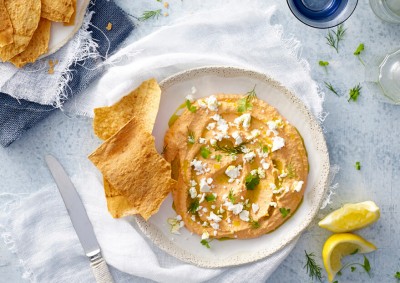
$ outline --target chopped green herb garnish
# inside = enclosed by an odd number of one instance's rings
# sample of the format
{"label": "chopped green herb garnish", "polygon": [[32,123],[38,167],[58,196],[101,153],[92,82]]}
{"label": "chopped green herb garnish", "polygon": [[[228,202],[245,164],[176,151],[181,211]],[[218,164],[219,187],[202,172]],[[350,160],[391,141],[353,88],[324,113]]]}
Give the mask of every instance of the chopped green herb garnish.
{"label": "chopped green herb garnish", "polygon": [[358,247],[357,249],[353,251],[350,255],[353,255],[358,253],[359,251]]}
{"label": "chopped green herb garnish", "polygon": [[201,147],[200,149],[200,153],[203,158],[207,159],[211,153],[211,151],[206,147]]}
{"label": "chopped green herb garnish", "polygon": [[220,162],[222,158],[222,155],[216,155],[215,157],[217,162]]}
{"label": "chopped green herb garnish", "polygon": [[161,14],[161,9],[159,9],[157,10],[149,11],[145,11],[139,19],[139,21],[144,21],[148,20],[152,18],[154,18],[158,19],[158,18]]}
{"label": "chopped green herb garnish", "polygon": [[357,101],[359,94],[360,96],[360,91],[362,88],[359,83],[358,85],[351,89],[350,88],[349,95],[348,103],[350,100]]}
{"label": "chopped green herb garnish", "polygon": [[400,272],[398,271],[397,271],[394,276],[396,279],[400,280]]}
{"label": "chopped green herb garnish", "polygon": [[356,267],[354,266],[351,267],[351,272],[354,272],[356,269]]}
{"label": "chopped green herb garnish", "polygon": [[236,196],[235,195],[233,192],[233,189],[230,189],[229,193],[228,198],[229,199],[231,203],[235,203]]}
{"label": "chopped green herb garnish", "polygon": [[213,146],[215,150],[224,152],[230,155],[242,154],[243,152],[245,143],[243,143],[237,146],[231,147],[233,146],[224,145],[226,146],[221,146],[217,143]]}
{"label": "chopped green herb garnish", "polygon": [[355,168],[356,170],[360,170],[361,169],[361,165],[359,161],[358,160],[355,164]]}
{"label": "chopped green herb garnish", "polygon": [[361,53],[364,49],[364,44],[363,43],[359,44],[359,45],[356,50],[353,54],[356,56],[357,56],[357,57],[361,63],[365,66],[365,64],[363,60],[361,59],[360,55]]}
{"label": "chopped green herb garnish", "polygon": [[252,109],[252,100],[257,97],[255,90],[256,85],[251,91],[247,92],[245,97],[241,99],[238,100],[238,106],[237,111],[240,113],[242,113]]}
{"label": "chopped green herb garnish", "polygon": [[343,24],[340,24],[337,28],[337,29],[338,30],[334,31],[329,30],[328,35],[325,37],[327,41],[327,44],[335,49],[338,54],[339,50],[339,42],[343,40],[345,35],[346,29],[344,29]]}
{"label": "chopped green herb garnish", "polygon": [[210,244],[211,240],[209,241],[208,241],[205,239],[203,239],[203,241],[202,239],[200,243],[204,246],[208,248],[210,248],[209,242]]}
{"label": "chopped green herb garnish", "polygon": [[248,191],[249,190],[254,190],[257,185],[258,185],[260,181],[260,177],[256,174],[254,175],[250,173],[250,174],[247,175],[245,179],[245,185]]}
{"label": "chopped green herb garnish", "polygon": [[262,149],[263,153],[268,153],[269,151],[269,150],[268,146],[264,145],[263,147],[262,145]]}
{"label": "chopped green herb garnish", "polygon": [[329,62],[325,61],[319,61],[319,65],[323,67],[325,67],[329,65]]}
{"label": "chopped green herb garnish", "polygon": [[331,283],[338,283],[338,280],[336,280]]}
{"label": "chopped green herb garnish", "polygon": [[315,259],[314,260],[315,255],[312,253],[308,254],[305,250],[306,260],[307,260],[306,263],[303,268],[306,268],[307,273],[312,280],[317,279],[322,282],[322,274],[321,272],[322,268],[316,264]]}
{"label": "chopped green herb garnish", "polygon": [[251,219],[249,222],[253,229],[256,229],[260,227],[260,225],[258,221],[255,221]]}
{"label": "chopped green herb garnish", "polygon": [[205,196],[205,200],[208,202],[212,202],[216,200],[216,198],[214,194],[210,194]]}
{"label": "chopped green herb garnish", "polygon": [[188,129],[188,143],[190,144],[194,144],[195,142],[195,137],[193,131],[192,131]]}
{"label": "chopped green herb garnish", "polygon": [[288,214],[289,216],[290,210],[291,209],[282,208],[279,209],[279,210],[283,217],[284,219]]}
{"label": "chopped green herb garnish", "polygon": [[193,214],[196,213],[197,210],[199,206],[199,201],[196,197],[194,200],[193,199],[188,209],[188,212]]}
{"label": "chopped green herb garnish", "polygon": [[195,113],[197,109],[195,106],[193,106],[191,102],[189,101],[191,100],[186,100],[186,106],[189,111],[193,113]]}
{"label": "chopped green herb garnish", "polygon": [[338,93],[333,86],[330,84],[332,83],[324,82],[326,87],[332,92],[335,93],[338,97],[339,95]]}

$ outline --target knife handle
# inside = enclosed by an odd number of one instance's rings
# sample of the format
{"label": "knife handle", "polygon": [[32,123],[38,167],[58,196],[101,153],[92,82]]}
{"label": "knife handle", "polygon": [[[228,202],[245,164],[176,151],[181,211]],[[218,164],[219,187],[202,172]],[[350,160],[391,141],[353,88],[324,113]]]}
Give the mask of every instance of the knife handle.
{"label": "knife handle", "polygon": [[102,257],[101,253],[99,252],[98,254],[90,258],[92,270],[97,283],[114,283],[114,281],[111,274],[105,261]]}

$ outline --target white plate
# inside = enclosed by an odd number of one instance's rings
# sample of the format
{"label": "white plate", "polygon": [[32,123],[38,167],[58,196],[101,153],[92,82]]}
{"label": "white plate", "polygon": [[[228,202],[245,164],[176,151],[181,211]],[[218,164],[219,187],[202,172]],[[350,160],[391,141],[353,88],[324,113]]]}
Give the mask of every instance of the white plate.
{"label": "white plate", "polygon": [[222,267],[242,264],[258,260],[277,252],[298,236],[310,223],[320,208],[327,187],[329,168],[329,158],[325,140],[321,129],[318,123],[303,103],[282,85],[263,74],[252,71],[228,67],[204,67],[183,72],[175,75],[161,82],[162,96],[159,111],[153,132],[155,137],[157,150],[161,152],[165,133],[168,128],[167,122],[177,107],[183,103],[186,95],[190,93],[193,85],[197,88],[196,98],[207,96],[220,92],[231,94],[243,94],[250,90],[256,85],[257,96],[276,108],[289,122],[297,128],[303,137],[308,154],[310,169],[304,199],[294,215],[279,228],[275,231],[255,239],[244,240],[212,241],[210,250],[200,244],[200,236],[192,234],[184,228],[181,229],[181,235],[170,234],[170,227],[167,223],[167,218],[177,216],[172,207],[172,198],[171,194],[164,202],[158,213],[154,215],[146,222],[140,217],[135,218],[143,233],[151,239],[161,249],[183,261],[203,267]]}
{"label": "white plate", "polygon": [[54,22],[51,23],[51,31],[49,44],[47,53],[42,55],[40,58],[43,58],[52,54],[59,50],[62,47],[72,38],[82,25],[86,10],[91,0],[77,0],[77,4],[76,7],[77,11],[75,19],[74,25],[66,26],[62,23]]}

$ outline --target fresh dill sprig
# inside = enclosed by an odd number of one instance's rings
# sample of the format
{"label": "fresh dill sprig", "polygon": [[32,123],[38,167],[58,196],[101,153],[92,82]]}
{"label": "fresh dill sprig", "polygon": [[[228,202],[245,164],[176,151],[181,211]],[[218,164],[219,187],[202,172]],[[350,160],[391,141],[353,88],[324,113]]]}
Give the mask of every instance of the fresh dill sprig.
{"label": "fresh dill sprig", "polygon": [[196,198],[193,200],[192,201],[188,209],[188,212],[193,214],[196,213],[197,210],[199,206],[199,200],[200,199]]}
{"label": "fresh dill sprig", "polygon": [[334,48],[338,54],[339,50],[339,42],[343,40],[345,35],[346,30],[343,25],[344,24],[340,24],[337,28],[337,29],[338,30],[334,31],[329,30],[328,35],[325,37],[327,41],[327,44]]}
{"label": "fresh dill sprig", "polygon": [[199,242],[204,246],[209,249],[211,248],[209,244],[212,240],[208,240],[204,239]]}
{"label": "fresh dill sprig", "polygon": [[235,202],[236,197],[234,193],[233,194],[233,189],[230,189],[228,196],[228,198],[232,204]]}
{"label": "fresh dill sprig", "polygon": [[336,94],[338,97],[339,95],[338,93],[332,85],[331,83],[325,81],[324,83],[327,88],[332,92]]}
{"label": "fresh dill sprig", "polygon": [[318,281],[322,282],[322,274],[321,272],[322,268],[316,264],[314,257],[315,255],[312,253],[308,254],[305,250],[306,259],[307,261],[303,268],[306,268],[307,273],[313,281],[314,278],[320,280]]}
{"label": "fresh dill sprig", "polygon": [[349,93],[349,97],[348,102],[350,102],[350,100],[357,101],[358,97],[360,94],[360,92],[362,88],[359,83],[358,85],[354,87],[351,89],[350,89]]}
{"label": "fresh dill sprig", "polygon": [[236,146],[231,146],[231,147],[227,145],[223,146],[221,146],[217,143],[213,146],[216,151],[221,151],[227,153],[225,154],[233,155],[240,154],[245,153],[243,152],[245,143],[242,143]]}
{"label": "fresh dill sprig", "polygon": [[154,18],[158,19],[158,18],[161,14],[161,9],[157,9],[159,10],[152,10],[143,12],[142,16],[139,19],[139,21],[144,21]]}
{"label": "fresh dill sprig", "polygon": [[256,91],[255,93],[256,84],[253,89],[251,91],[247,92],[245,97],[240,99],[239,98],[237,111],[240,113],[242,113],[248,110],[251,110],[252,108],[252,103],[251,103],[253,99],[257,98]]}
{"label": "fresh dill sprig", "polygon": [[357,56],[358,60],[365,66],[365,64],[363,60],[361,59],[360,55],[361,53],[364,49],[364,44],[362,43],[360,44],[359,45],[356,50],[353,54],[356,56]]}

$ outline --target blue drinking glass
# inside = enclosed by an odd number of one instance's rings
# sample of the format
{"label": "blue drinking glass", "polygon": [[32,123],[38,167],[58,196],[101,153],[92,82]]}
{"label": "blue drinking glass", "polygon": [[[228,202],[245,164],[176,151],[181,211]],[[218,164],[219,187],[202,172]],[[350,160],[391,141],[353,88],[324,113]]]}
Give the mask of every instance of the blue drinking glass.
{"label": "blue drinking glass", "polygon": [[329,28],[333,27],[342,23],[349,18],[357,6],[358,0],[287,0],[288,5],[291,11],[298,20],[309,26],[317,28]]}

